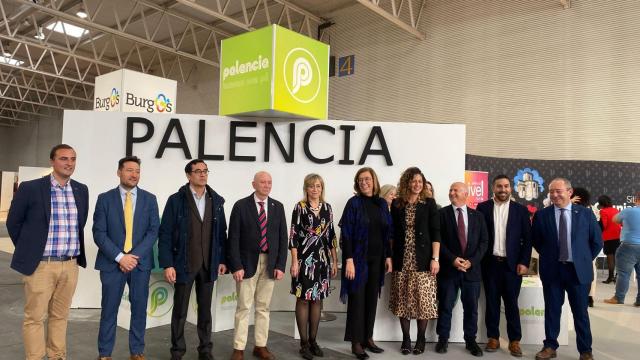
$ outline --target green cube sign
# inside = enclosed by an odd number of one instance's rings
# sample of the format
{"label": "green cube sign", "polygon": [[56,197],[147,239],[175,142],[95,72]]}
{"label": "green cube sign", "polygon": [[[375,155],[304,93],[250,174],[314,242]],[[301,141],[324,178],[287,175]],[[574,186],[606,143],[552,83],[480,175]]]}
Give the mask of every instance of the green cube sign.
{"label": "green cube sign", "polygon": [[329,46],[323,43],[276,25],[272,25],[264,28],[223,40],[221,50],[219,115],[250,115],[296,117],[319,119],[327,119]]}

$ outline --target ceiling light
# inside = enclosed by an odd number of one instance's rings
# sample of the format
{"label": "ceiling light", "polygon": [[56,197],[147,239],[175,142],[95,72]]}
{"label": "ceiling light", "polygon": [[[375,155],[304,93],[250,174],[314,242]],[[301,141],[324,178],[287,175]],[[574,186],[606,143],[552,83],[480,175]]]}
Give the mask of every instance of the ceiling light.
{"label": "ceiling light", "polygon": [[42,27],[39,27],[34,37],[39,40],[43,40],[45,39],[45,35],[43,33]]}
{"label": "ceiling light", "polygon": [[77,38],[81,37],[88,33],[88,30],[78,26],[70,24],[65,22],[57,21],[58,22],[48,24],[46,27],[47,29],[52,30],[59,33],[68,35]]}
{"label": "ceiling light", "polygon": [[5,51],[4,53],[3,51],[3,56],[8,58],[13,56],[12,55],[10,52]]}
{"label": "ceiling light", "polygon": [[20,65],[24,64],[24,61],[17,60],[10,57],[0,56],[0,63],[5,63],[11,65],[18,66],[22,66]]}
{"label": "ceiling light", "polygon": [[88,16],[86,12],[82,11],[79,11],[75,14],[79,17],[83,19],[86,19]]}

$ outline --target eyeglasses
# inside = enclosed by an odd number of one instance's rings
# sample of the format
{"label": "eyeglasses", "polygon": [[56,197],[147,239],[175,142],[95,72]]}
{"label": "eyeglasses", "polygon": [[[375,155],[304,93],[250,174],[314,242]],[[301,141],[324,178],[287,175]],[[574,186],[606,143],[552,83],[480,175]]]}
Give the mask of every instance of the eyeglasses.
{"label": "eyeglasses", "polygon": [[364,182],[369,183],[373,181],[374,180],[370,177],[367,177],[363,178],[358,178],[357,181],[359,183],[366,183]]}
{"label": "eyeglasses", "polygon": [[194,173],[198,175],[207,175],[211,172],[207,169],[203,170],[198,169],[198,170],[191,171],[191,173]]}

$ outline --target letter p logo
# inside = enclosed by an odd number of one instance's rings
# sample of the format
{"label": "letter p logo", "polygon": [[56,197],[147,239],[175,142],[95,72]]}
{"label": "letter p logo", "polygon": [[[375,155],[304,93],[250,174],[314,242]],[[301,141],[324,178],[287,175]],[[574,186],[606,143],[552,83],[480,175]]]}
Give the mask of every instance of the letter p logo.
{"label": "letter p logo", "polygon": [[309,50],[299,47],[290,50],[286,56],[284,62],[284,83],[290,95],[298,102],[307,104],[311,102],[316,98],[320,91],[321,86],[320,73],[320,68],[313,54]]}

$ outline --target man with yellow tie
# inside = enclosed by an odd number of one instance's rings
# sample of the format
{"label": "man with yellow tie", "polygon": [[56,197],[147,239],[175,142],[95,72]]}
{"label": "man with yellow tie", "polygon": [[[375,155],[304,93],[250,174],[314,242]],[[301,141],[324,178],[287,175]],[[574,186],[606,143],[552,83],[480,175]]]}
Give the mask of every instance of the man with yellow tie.
{"label": "man with yellow tie", "polygon": [[154,265],[153,246],[158,237],[159,221],[158,205],[155,195],[141,189],[137,186],[140,176],[140,159],[132,156],[119,159],[117,175],[121,180],[119,186],[98,196],[93,219],[93,232],[94,240],[99,249],[96,260],[95,268],[100,271],[102,286],[101,318],[98,339],[99,360],[111,360],[111,354],[115,344],[117,315],[125,284],[129,287],[129,300],[131,304],[131,319],[129,335],[130,360],[144,360],[144,339],[150,272]]}

